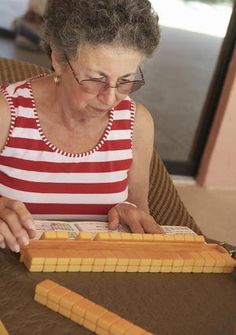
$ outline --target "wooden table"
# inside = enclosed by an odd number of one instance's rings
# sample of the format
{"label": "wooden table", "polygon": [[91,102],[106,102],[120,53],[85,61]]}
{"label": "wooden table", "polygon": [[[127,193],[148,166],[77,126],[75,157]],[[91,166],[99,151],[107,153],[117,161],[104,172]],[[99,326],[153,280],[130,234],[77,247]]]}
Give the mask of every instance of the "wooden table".
{"label": "wooden table", "polygon": [[49,278],[68,288],[105,307],[132,322],[158,335],[234,335],[236,322],[236,281],[232,274],[190,274],[178,273],[174,274],[168,273],[30,273],[19,261],[19,257],[7,251],[0,251],[0,318],[8,330],[10,335],[44,335],[48,333],[52,335],[88,335],[92,333],[60,315],[37,303],[33,300],[35,285],[44,279]]}

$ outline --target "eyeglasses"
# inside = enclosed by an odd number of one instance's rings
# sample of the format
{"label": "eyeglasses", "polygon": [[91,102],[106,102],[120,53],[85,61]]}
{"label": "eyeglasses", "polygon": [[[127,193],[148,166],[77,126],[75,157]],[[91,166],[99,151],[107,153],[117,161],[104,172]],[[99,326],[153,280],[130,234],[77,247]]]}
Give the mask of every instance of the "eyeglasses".
{"label": "eyeglasses", "polygon": [[97,94],[101,93],[107,89],[110,88],[116,88],[119,94],[126,95],[136,91],[142,87],[145,83],[145,81],[143,73],[140,67],[139,66],[139,71],[141,76],[141,80],[127,81],[129,80],[123,80],[120,82],[115,86],[113,86],[109,85],[109,83],[102,81],[98,79],[86,79],[80,80],[76,74],[69,61],[66,55],[65,57],[67,62],[70,68],[75,79],[80,86],[83,91],[90,94]]}

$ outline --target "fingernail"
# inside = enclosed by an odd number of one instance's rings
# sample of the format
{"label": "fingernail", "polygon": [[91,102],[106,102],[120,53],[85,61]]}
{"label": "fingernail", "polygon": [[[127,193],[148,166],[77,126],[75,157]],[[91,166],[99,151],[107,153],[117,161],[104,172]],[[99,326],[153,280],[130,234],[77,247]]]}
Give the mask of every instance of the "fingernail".
{"label": "fingernail", "polygon": [[30,220],[30,219],[26,221],[26,225],[27,225],[29,229],[35,230],[35,227],[32,220]]}
{"label": "fingernail", "polygon": [[3,242],[1,243],[0,244],[0,248],[5,249],[6,248],[6,244]]}
{"label": "fingernail", "polygon": [[20,248],[18,244],[15,244],[13,248],[11,250],[17,253],[21,252],[20,251]]}
{"label": "fingernail", "polygon": [[29,239],[28,238],[24,236],[24,237],[21,238],[21,241],[24,246],[28,245],[29,243]]}

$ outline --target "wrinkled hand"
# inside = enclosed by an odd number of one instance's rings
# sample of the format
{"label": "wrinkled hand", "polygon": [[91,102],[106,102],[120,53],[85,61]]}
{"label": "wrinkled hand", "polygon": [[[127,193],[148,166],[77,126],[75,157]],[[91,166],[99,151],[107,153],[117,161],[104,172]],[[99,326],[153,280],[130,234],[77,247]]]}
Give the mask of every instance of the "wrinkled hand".
{"label": "wrinkled hand", "polygon": [[131,231],[131,232],[136,233],[164,233],[161,227],[157,224],[152,216],[137,208],[129,204],[125,203],[120,203],[122,204],[117,205],[110,209],[108,213],[108,223],[110,229],[117,229],[120,223],[122,225],[127,225]]}
{"label": "wrinkled hand", "polygon": [[2,248],[9,247],[12,251],[16,252],[20,252],[20,246],[27,245],[29,242],[29,238],[33,238],[35,235],[35,230],[32,217],[31,215],[22,202],[14,200],[4,197],[0,197],[0,247]]}

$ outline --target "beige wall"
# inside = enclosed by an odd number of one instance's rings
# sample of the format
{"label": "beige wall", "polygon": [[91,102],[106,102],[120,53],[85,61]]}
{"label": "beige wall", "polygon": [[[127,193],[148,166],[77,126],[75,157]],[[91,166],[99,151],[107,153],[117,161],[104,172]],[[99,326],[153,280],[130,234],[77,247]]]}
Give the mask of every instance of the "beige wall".
{"label": "beige wall", "polygon": [[209,137],[204,153],[197,179],[198,184],[209,188],[228,189],[236,189],[236,50],[235,50],[229,67],[220,101]]}

